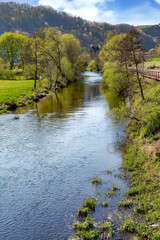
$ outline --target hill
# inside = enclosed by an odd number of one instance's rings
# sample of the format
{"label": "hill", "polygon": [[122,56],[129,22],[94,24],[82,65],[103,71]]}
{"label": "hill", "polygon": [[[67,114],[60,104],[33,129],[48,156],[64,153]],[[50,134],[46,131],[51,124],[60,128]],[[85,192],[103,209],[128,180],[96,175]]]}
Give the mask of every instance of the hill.
{"label": "hill", "polygon": [[152,38],[153,38],[155,42],[160,43],[160,23],[159,25],[155,25],[145,26],[140,28],[142,31],[148,35],[152,36]]}
{"label": "hill", "polygon": [[[46,7],[40,6],[34,7],[27,4],[18,4],[14,2],[6,3],[0,1],[0,34],[10,31],[11,32],[17,32],[28,35],[31,35],[36,32],[39,28],[50,27],[56,27],[60,29],[64,33],[71,33],[80,40],[83,47],[89,48],[91,44],[95,46],[100,45],[105,41],[106,35],[109,31],[115,31],[119,33],[126,33],[130,30],[131,26],[127,24],[113,25],[106,23],[89,22],[79,17],[75,17],[68,14],[64,12],[58,12],[50,7]],[[142,31],[141,32],[141,37],[143,40],[144,49],[148,50],[156,45],[151,36],[149,36]]]}

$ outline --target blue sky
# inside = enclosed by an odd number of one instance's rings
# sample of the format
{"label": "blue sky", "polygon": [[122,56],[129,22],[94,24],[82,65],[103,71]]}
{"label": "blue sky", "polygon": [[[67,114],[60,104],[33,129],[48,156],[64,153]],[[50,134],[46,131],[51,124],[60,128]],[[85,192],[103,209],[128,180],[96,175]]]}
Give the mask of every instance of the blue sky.
{"label": "blue sky", "polygon": [[[25,3],[27,2],[32,5],[43,5],[52,6],[54,9],[64,11],[73,15],[79,16],[83,18],[91,21],[106,22],[113,24],[126,23],[134,25],[143,25],[160,24],[160,0],[133,0],[135,1],[125,0],[16,0],[15,2],[21,3]],[[8,2],[8,0],[0,0],[4,2]]]}

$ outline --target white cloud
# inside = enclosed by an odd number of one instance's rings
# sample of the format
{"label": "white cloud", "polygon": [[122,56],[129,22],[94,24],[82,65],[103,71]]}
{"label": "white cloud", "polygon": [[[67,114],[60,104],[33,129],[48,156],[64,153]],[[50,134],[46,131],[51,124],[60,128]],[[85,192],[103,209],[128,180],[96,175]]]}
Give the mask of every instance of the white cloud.
{"label": "white cloud", "polygon": [[[146,1],[145,4],[140,2],[136,7],[124,10],[119,10],[115,0],[38,0],[38,4],[41,5],[51,6],[55,9],[61,11],[72,14],[74,16],[79,16],[86,20],[100,22],[106,22],[111,24],[126,23],[134,25],[143,25],[156,24],[160,22],[159,8],[154,8],[150,1]],[[113,5],[115,10],[114,11],[109,8],[110,7],[109,2],[114,2]],[[160,0],[154,0],[158,3],[160,3]]]}
{"label": "white cloud", "polygon": [[51,6],[55,9],[58,10],[63,10],[64,12],[69,13],[75,16],[79,16],[86,20],[102,22],[107,22],[114,23],[116,18],[115,14],[113,11],[109,10],[106,11],[106,3],[110,1],[115,1],[113,0],[67,0],[39,0],[38,4],[41,5]]}
{"label": "white cloud", "polygon": [[[127,23],[133,25],[146,25],[157,24],[160,22],[160,18],[159,9],[154,8],[149,2],[146,2],[146,4],[142,6],[139,5],[138,7],[126,10],[122,12],[119,15],[117,19],[119,23]],[[160,3],[160,0],[158,0],[159,1]]]}
{"label": "white cloud", "polygon": [[156,3],[160,4],[160,0],[155,0],[155,2],[158,2]]}

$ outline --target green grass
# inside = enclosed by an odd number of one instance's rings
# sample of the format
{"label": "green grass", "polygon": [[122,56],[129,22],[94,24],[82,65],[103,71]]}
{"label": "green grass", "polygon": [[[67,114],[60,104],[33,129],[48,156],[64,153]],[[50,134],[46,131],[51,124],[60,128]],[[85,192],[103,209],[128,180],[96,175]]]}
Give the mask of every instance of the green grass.
{"label": "green grass", "polygon": [[19,99],[20,95],[24,95],[26,96],[32,94],[33,90],[34,82],[34,80],[0,80],[0,105],[3,102],[10,100],[17,101]]}
{"label": "green grass", "polygon": [[148,62],[160,61],[160,58],[152,58],[150,59],[145,60]]}

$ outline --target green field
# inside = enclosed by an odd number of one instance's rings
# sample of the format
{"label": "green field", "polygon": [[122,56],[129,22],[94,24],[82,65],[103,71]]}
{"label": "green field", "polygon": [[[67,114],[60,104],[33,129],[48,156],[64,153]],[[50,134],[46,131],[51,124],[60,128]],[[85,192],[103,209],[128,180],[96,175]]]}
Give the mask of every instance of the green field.
{"label": "green field", "polygon": [[160,63],[160,58],[150,58],[152,59],[148,59],[145,61],[150,62],[159,61]]}
{"label": "green field", "polygon": [[34,80],[0,80],[0,105],[1,103],[6,101],[11,100],[17,101],[19,99],[20,95],[25,95],[25,96],[29,95],[33,92]]}

